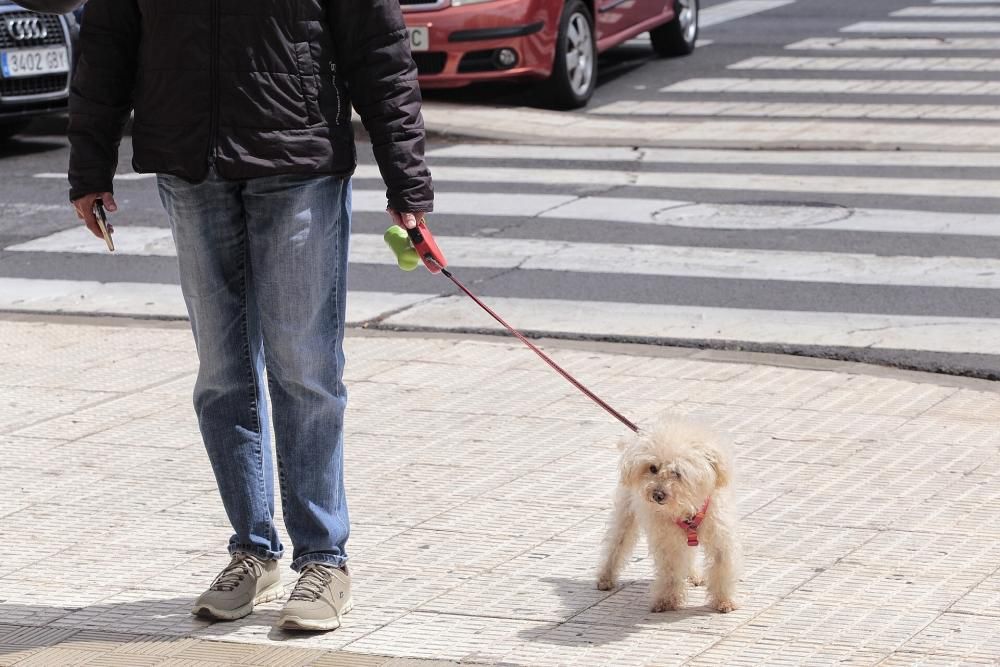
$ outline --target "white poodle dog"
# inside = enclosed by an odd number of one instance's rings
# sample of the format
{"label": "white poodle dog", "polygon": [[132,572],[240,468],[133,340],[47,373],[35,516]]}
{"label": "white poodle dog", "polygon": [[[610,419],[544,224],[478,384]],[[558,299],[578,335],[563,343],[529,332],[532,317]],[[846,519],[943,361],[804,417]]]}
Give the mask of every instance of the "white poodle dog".
{"label": "white poodle dog", "polygon": [[[694,585],[707,584],[709,605],[724,614],[737,608],[735,597],[741,562],[731,490],[732,458],[729,448],[718,435],[707,429],[678,418],[661,419],[650,431],[643,431],[621,442],[620,480],[615,499],[614,513],[605,539],[603,559],[598,574],[597,589],[609,590],[615,587],[617,576],[636,543],[640,526],[645,532],[656,570],[651,609],[655,612],[680,609],[686,602],[686,583],[689,578]],[[703,546],[707,572],[703,578],[694,561],[697,545]]]}

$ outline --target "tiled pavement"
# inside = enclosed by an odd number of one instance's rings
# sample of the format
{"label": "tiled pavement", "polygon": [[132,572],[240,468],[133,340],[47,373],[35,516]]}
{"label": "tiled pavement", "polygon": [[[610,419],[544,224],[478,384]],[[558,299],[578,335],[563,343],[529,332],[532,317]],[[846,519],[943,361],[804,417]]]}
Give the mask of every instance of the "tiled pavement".
{"label": "tiled pavement", "polygon": [[192,601],[225,561],[226,522],[198,436],[189,400],[196,360],[184,325],[0,319],[0,525],[6,546],[0,578],[0,665],[421,665],[447,661],[528,665],[998,664],[1000,648],[1000,395],[991,386],[824,363],[787,368],[756,357],[680,351],[548,345],[557,359],[627,414],[642,422],[665,410],[693,415],[728,431],[735,441],[740,471],[738,498],[747,560],[744,607],[729,616],[710,613],[695,592],[691,608],[678,613],[648,614],[649,560],[638,550],[618,590],[596,591],[592,572],[614,482],[615,441],[624,431],[523,349],[503,339],[369,335],[358,331],[348,339],[350,401],[346,458],[354,531],[351,540],[357,603],[342,629],[325,635],[295,636],[272,629],[280,603],[265,605],[242,622],[211,625],[187,614]]}

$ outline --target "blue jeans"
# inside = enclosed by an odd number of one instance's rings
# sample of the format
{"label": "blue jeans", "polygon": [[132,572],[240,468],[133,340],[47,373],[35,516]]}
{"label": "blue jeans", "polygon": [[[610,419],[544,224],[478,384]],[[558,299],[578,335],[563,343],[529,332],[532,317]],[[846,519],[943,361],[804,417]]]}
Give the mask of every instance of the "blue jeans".
{"label": "blue jeans", "polygon": [[[158,175],[159,194],[170,220],[180,266],[181,282],[200,362],[193,400],[203,438],[234,534],[229,541],[229,552],[247,552],[264,559],[278,559],[284,551],[276,529],[271,444],[273,430],[285,527],[294,547],[292,569],[314,562],[345,564],[349,522],[343,478],[343,419],[346,403],[343,344],[351,201],[351,182],[328,176],[278,176],[226,182],[212,170],[206,181],[195,185],[170,175]],[[268,417],[267,396],[271,399],[273,426]]]}

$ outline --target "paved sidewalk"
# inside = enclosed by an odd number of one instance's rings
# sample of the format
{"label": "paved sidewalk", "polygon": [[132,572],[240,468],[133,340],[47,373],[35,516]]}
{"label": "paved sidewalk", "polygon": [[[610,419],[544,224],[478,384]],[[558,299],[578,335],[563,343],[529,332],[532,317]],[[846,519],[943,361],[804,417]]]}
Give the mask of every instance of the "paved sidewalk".
{"label": "paved sidewalk", "polygon": [[525,665],[998,664],[1000,655],[1000,395],[989,385],[802,361],[814,368],[781,367],[741,355],[546,343],[559,360],[626,414],[641,421],[667,410],[693,415],[733,434],[741,477],[737,494],[747,557],[743,609],[725,616],[709,612],[695,591],[690,609],[661,615],[646,612],[651,569],[644,551],[637,551],[618,591],[596,591],[592,572],[611,497],[619,426],[523,349],[504,339],[372,335],[356,331],[348,338],[350,403],[346,459],[352,514],[356,606],[341,630],[318,636],[291,635],[272,629],[280,604],[266,604],[246,620],[211,625],[187,614],[191,602],[225,562],[226,522],[189,405],[196,360],[186,325],[6,320],[0,321],[0,521],[6,546],[0,580],[0,665],[428,665],[444,661]]}

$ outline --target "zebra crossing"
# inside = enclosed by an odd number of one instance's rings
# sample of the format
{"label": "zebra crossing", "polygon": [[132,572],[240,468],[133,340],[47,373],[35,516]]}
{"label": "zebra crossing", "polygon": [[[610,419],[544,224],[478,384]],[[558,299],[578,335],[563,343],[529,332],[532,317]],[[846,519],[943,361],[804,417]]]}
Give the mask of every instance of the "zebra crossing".
{"label": "zebra crossing", "polygon": [[[982,243],[996,243],[1000,229],[993,214],[919,210],[904,205],[916,195],[991,201],[1000,195],[995,178],[965,179],[950,177],[970,169],[998,175],[1000,156],[990,153],[938,153],[741,151],[458,144],[430,151],[429,157],[437,176],[438,206],[431,222],[454,271],[480,290],[510,321],[535,333],[625,340],[740,345],[786,349],[818,347],[920,351],[944,354],[1000,354],[1000,307],[980,308],[1000,290],[1000,252],[982,252]],[[166,225],[119,224],[114,258],[85,229],[74,227],[5,247],[5,252],[36,257],[89,258],[102,264],[109,276],[74,280],[66,278],[0,278],[0,309],[183,318],[185,309],[177,285],[115,279],[114,263],[132,259],[173,261],[175,250]],[[351,254],[353,284],[348,317],[355,326],[478,331],[494,329],[494,323],[431,275],[399,273],[382,241],[384,197],[374,165],[365,164],[356,173],[355,223]],[[861,182],[900,207],[818,206],[808,200],[827,191],[853,196]],[[902,168],[942,173],[940,178],[894,176],[867,180],[840,174],[844,166]],[[756,185],[767,195],[804,198],[800,203],[731,203],[731,198]],[[930,304],[897,303],[900,294],[931,293]],[[942,252],[905,251],[933,239]],[[830,174],[799,174],[805,164]],[[718,202],[704,201],[713,188],[724,195]],[[694,174],[710,187],[694,188]]]}
{"label": "zebra crossing", "polygon": [[[790,143],[865,143],[870,150],[786,150],[771,146],[706,148],[693,133],[688,146],[676,148],[578,145],[463,143],[439,145],[428,152],[438,195],[431,224],[456,274],[516,326],[541,335],[799,352],[865,359],[895,359],[925,354],[947,367],[942,359],[993,358],[986,366],[1000,369],[1000,227],[995,211],[1000,194],[1000,152],[996,151],[1000,23],[989,20],[1000,1],[927,0],[926,5],[888,11],[884,20],[847,23],[822,36],[795,35],[779,54],[743,55],[716,75],[703,74],[650,88],[645,99],[624,99],[590,109],[567,126],[621,117],[633,121],[636,135],[667,117],[675,134],[685,120],[720,119],[705,132],[717,133],[724,121],[736,137],[753,123],[759,132],[787,133]],[[62,229],[2,247],[8,265],[53,267],[0,275],[0,310],[181,318],[186,314],[176,279],[167,279],[176,253],[164,219],[127,222],[127,207],[117,226],[115,257],[81,228]],[[349,322],[357,327],[496,332],[496,324],[437,276],[400,272],[380,238],[387,223],[381,174],[368,158],[355,174]],[[735,0],[711,7],[716,21],[789,7],[789,0]],[[949,132],[949,150],[877,150],[880,140]],[[149,194],[155,186],[148,175],[123,173],[122,187]],[[39,171],[32,176],[42,182],[65,179],[65,174]]]}

